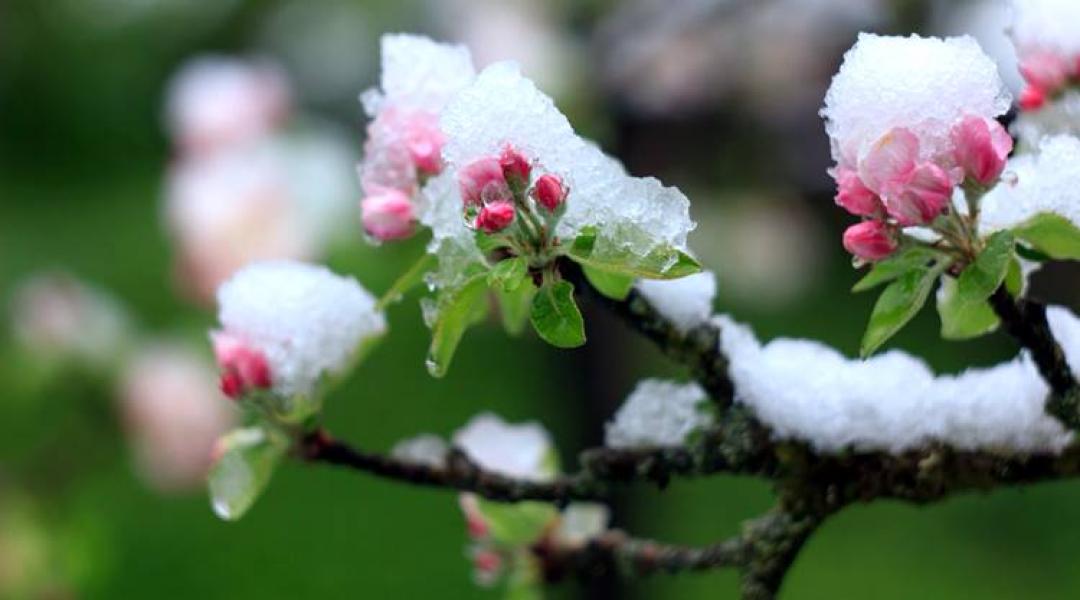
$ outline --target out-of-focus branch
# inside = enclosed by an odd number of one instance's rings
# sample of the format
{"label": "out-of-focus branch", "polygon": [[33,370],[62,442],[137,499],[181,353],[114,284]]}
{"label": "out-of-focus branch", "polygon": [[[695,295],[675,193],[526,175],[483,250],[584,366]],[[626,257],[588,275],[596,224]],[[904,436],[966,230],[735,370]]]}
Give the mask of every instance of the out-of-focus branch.
{"label": "out-of-focus branch", "polygon": [[1063,351],[1055,339],[1046,318],[1046,306],[1023,298],[1014,299],[1002,285],[990,298],[990,303],[1007,331],[1018,343],[1029,351],[1040,372],[1052,389],[1052,394],[1047,403],[1047,411],[1062,422],[1069,429],[1080,429],[1080,387],[1068,364]]}
{"label": "out-of-focus branch", "polygon": [[416,462],[378,453],[360,450],[333,438],[322,429],[302,437],[299,451],[306,460],[342,466],[384,478],[416,485],[472,492],[492,501],[511,502],[530,500],[563,504],[575,500],[598,500],[607,496],[610,483],[648,481],[664,487],[673,475],[691,476],[722,472],[765,475],[775,465],[761,454],[756,461],[750,454],[766,449],[765,440],[750,441],[733,436],[730,442],[724,439],[727,432],[738,433],[728,428],[720,427],[704,433],[699,442],[689,446],[642,449],[593,448],[581,455],[582,469],[578,473],[560,476],[548,481],[537,481],[510,477],[482,468],[457,449],[451,450],[441,465]]}
{"label": "out-of-focus branch", "polygon": [[812,517],[799,517],[779,507],[758,518],[745,522],[740,534],[718,543],[700,547],[689,547],[633,538],[618,530],[609,531],[580,546],[569,548],[557,546],[546,540],[533,547],[533,553],[538,557],[546,580],[555,581],[569,577],[585,579],[614,573],[629,576],[734,568],[740,572],[743,598],[761,600],[774,598],[798,551],[821,521]]}

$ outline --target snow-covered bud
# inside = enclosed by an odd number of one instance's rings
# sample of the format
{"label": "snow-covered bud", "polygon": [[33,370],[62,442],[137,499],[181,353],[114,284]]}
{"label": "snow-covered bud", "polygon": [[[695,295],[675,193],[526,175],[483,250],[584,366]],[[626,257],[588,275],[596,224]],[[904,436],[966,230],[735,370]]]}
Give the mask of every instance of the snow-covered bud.
{"label": "snow-covered bud", "polygon": [[549,480],[555,476],[556,468],[553,459],[553,444],[547,432],[538,423],[509,424],[493,413],[483,413],[474,417],[462,428],[455,432],[453,439],[454,444],[466,453],[469,458],[483,468],[511,477],[517,477],[537,481]]}
{"label": "snow-covered bud", "polygon": [[994,119],[1008,110],[1011,100],[994,62],[971,37],[936,38],[885,36],[864,33],[847,53],[829,89],[821,114],[825,119],[834,158],[840,167],[856,168],[865,186],[884,197],[883,185],[912,168],[914,163],[932,162],[946,168],[951,149],[950,132],[953,125],[968,115]]}
{"label": "snow-covered bud", "polygon": [[896,183],[890,191],[886,192],[885,202],[887,213],[903,226],[921,225],[930,223],[946,209],[951,199],[954,186],[948,175],[943,169],[932,163],[924,163],[915,168],[904,181]]}
{"label": "snow-covered bud", "polygon": [[217,438],[231,427],[235,415],[216,388],[214,371],[200,357],[182,346],[156,345],[139,352],[134,360],[128,364],[122,379],[120,398],[126,428],[132,444],[139,473],[150,485],[162,491],[183,491],[201,486],[211,463],[211,451]]}
{"label": "snow-covered bud", "polygon": [[546,174],[537,179],[533,189],[533,196],[537,203],[548,211],[553,213],[562,205],[565,200],[567,195],[567,191],[562,181],[558,176],[550,174]]}
{"label": "snow-covered bud", "polygon": [[835,198],[836,204],[842,207],[850,213],[857,216],[871,216],[880,212],[884,208],[878,195],[868,188],[853,169],[845,168],[839,168],[836,173],[837,191]]}
{"label": "snow-covered bud", "polygon": [[866,221],[850,226],[843,234],[843,244],[846,250],[860,259],[871,261],[881,260],[892,254],[897,249],[897,243],[888,227],[882,221]]}
{"label": "snow-covered bud", "polygon": [[511,146],[506,146],[503,151],[499,159],[504,177],[508,183],[519,188],[523,188],[528,185],[531,173],[531,165],[526,157]]}
{"label": "snow-covered bud", "polygon": [[920,148],[919,141],[913,132],[905,128],[894,128],[873,143],[866,155],[859,161],[857,175],[867,188],[876,193],[883,196],[891,189],[901,186],[915,168]]}
{"label": "snow-covered bud", "polygon": [[403,136],[406,147],[416,169],[420,173],[427,175],[436,175],[442,170],[441,150],[446,140],[444,134],[439,130],[437,116],[427,112],[415,112],[403,124],[404,129]]}
{"label": "snow-covered bud", "polygon": [[249,346],[236,336],[222,332],[211,332],[211,338],[214,354],[221,372],[220,389],[228,397],[236,399],[253,390],[270,388],[272,384],[272,377],[266,358],[261,351]]}
{"label": "snow-covered bud", "polygon": [[398,190],[390,188],[384,188],[364,198],[361,202],[362,220],[365,232],[374,239],[382,241],[398,240],[409,237],[413,233],[415,219],[412,201],[407,195]]}
{"label": "snow-covered bud", "polygon": [[484,206],[481,209],[476,219],[476,227],[482,231],[489,234],[501,231],[507,227],[513,222],[515,215],[515,209],[513,204],[508,201],[496,201]]}
{"label": "snow-covered bud", "polygon": [[[253,264],[239,271],[218,290],[219,318],[226,340],[242,340],[243,347],[264,357],[274,394],[283,397],[310,396],[322,377],[339,373],[346,368],[361,342],[382,334],[386,328],[385,317],[376,307],[375,298],[353,279],[335,275],[324,267],[290,261],[270,261]],[[258,383],[259,370],[248,371]],[[222,349],[230,350],[231,342]]]}
{"label": "snow-covered bud", "polygon": [[997,179],[1004,169],[1008,155],[1012,150],[1013,142],[1006,130],[995,120],[981,117],[968,116],[952,129],[952,139],[954,146],[954,158],[958,166],[963,169],[966,175],[981,185],[988,185]]}
{"label": "snow-covered bud", "polygon": [[504,175],[503,168],[498,157],[483,157],[472,162],[460,170],[458,174],[458,182],[463,202],[467,206],[472,205],[479,206],[494,202],[512,200],[512,195]]}

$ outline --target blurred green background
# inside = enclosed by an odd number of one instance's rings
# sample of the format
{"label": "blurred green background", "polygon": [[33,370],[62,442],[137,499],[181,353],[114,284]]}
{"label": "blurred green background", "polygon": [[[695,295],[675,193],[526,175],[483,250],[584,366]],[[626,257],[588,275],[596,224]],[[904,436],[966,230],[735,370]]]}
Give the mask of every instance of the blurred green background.
{"label": "blurred green background", "polygon": [[[477,53],[531,51],[524,61],[547,69],[540,79],[578,128],[625,161],[633,173],[656,175],[688,192],[699,227],[690,242],[720,277],[719,305],[769,339],[780,335],[820,338],[853,354],[872,299],[847,293],[855,276],[838,240],[847,218],[833,207],[827,176],[828,143],[815,114],[829,77],[859,27],[887,32],[956,30],[962,3],[902,1],[737,3],[719,1],[617,2],[518,3],[554,43],[523,49],[527,35]],[[6,303],[18,280],[44,269],[62,268],[115,295],[131,311],[142,335],[170,334],[194,341],[209,355],[203,336],[215,315],[178,294],[171,274],[174,254],[162,223],[162,181],[172,157],[162,118],[166,82],[186,59],[207,52],[271,57],[285,66],[302,110],[338,124],[359,153],[364,119],[355,95],[377,81],[379,32],[416,31],[475,44],[507,32],[504,22],[486,23],[491,0],[366,2],[342,0],[4,0],[0,5],[0,289]],[[113,381],[68,370],[44,377],[6,336],[0,356],[0,515],[0,579],[15,550],[45,555],[41,586],[31,591],[0,590],[14,598],[463,598],[495,596],[471,583],[462,518],[452,493],[413,488],[331,468],[288,463],[253,510],[237,524],[216,520],[203,492],[162,496],[137,479],[116,406]],[[603,422],[640,377],[681,374],[612,318],[587,307],[588,346],[559,353],[530,336],[511,340],[492,323],[470,331],[447,378],[435,381],[423,369],[428,336],[414,298],[390,310],[392,334],[327,403],[326,424],[339,436],[371,448],[388,448],[403,437],[426,431],[447,435],[480,410],[492,409],[511,421],[537,419],[552,432],[567,467],[580,449],[601,442]],[[1080,594],[1080,483],[1062,483],[960,498],[923,508],[888,502],[847,509],[815,535],[793,569],[785,588],[785,598],[1059,598]],[[674,482],[668,490],[626,489],[615,502],[614,523],[638,534],[682,543],[705,543],[736,532],[740,521],[770,506],[770,490],[758,481],[719,479]],[[727,598],[735,595],[735,575],[720,573],[560,586],[559,597]],[[1001,336],[966,344],[940,342],[931,310],[894,341],[945,372],[1008,358],[1016,349]],[[363,244],[357,222],[355,238],[332,252],[326,262],[380,293],[423,251],[422,240],[375,249]],[[1037,288],[1051,300],[1076,306],[1080,290],[1069,272],[1042,274]]]}

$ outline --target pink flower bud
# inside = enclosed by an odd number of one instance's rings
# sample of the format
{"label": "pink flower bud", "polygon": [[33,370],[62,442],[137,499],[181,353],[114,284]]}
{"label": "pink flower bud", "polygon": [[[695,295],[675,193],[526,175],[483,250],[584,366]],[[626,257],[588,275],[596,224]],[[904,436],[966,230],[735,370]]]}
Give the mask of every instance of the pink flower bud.
{"label": "pink flower bud", "polygon": [[1046,93],[1053,93],[1063,87],[1070,74],[1071,66],[1066,58],[1055,52],[1041,51],[1030,52],[1020,61],[1019,69],[1025,80],[1032,86]]}
{"label": "pink flower bud", "polygon": [[236,399],[252,389],[266,389],[271,387],[272,379],[268,363],[262,352],[248,346],[238,338],[226,332],[212,332],[211,337],[215,357],[222,372],[220,381],[222,392],[229,397]]}
{"label": "pink flower bud", "polygon": [[897,243],[887,225],[880,221],[865,221],[849,227],[843,234],[843,245],[847,251],[859,258],[870,261],[882,260],[892,254],[897,249]]}
{"label": "pink flower bud", "polygon": [[904,226],[921,225],[929,223],[944,211],[951,199],[954,185],[948,174],[943,169],[932,163],[923,163],[913,170],[905,180],[893,183],[885,195],[885,204],[888,214]]}
{"label": "pink flower bud", "polygon": [[492,157],[485,157],[476,160],[459,171],[458,176],[458,181],[463,202],[467,205],[482,205],[492,202],[507,201],[512,199],[499,159]]}
{"label": "pink flower bud", "polygon": [[1028,111],[1034,111],[1043,107],[1047,100],[1046,93],[1041,89],[1031,85],[1027,85],[1021,92],[1018,103],[1021,110]]}
{"label": "pink flower bud", "polygon": [[495,233],[504,229],[511,224],[515,216],[515,210],[513,204],[507,201],[497,201],[486,205],[481,209],[476,220],[476,227],[487,233]]}
{"label": "pink flower bud", "polygon": [[361,202],[362,221],[366,233],[377,240],[386,241],[407,238],[414,232],[414,215],[412,202],[408,196],[399,190],[388,188],[382,188],[377,193],[365,197]]}
{"label": "pink flower bud", "polygon": [[474,577],[478,585],[487,587],[493,585],[497,580],[501,572],[503,565],[503,560],[501,555],[495,551],[489,549],[479,548],[474,550],[472,556],[472,560],[474,571]]}
{"label": "pink flower bud", "polygon": [[553,212],[564,202],[567,195],[567,191],[561,180],[558,176],[550,174],[546,174],[537,179],[533,189],[533,195],[538,204],[542,206],[550,212]]}
{"label": "pink flower bud", "polygon": [[530,177],[531,170],[531,166],[528,160],[520,153],[510,146],[506,146],[499,160],[501,165],[504,178],[509,182],[515,182],[520,185],[527,185]]}
{"label": "pink flower bud", "polygon": [[1004,169],[1007,157],[1013,146],[1013,141],[1007,132],[996,120],[973,116],[967,116],[952,129],[951,136],[954,147],[954,158],[958,166],[962,168],[967,176],[984,186],[990,184],[998,178]]}
{"label": "pink flower bud", "polygon": [[473,558],[474,562],[474,567],[479,571],[487,573],[493,573],[498,571],[501,565],[502,560],[500,556],[494,551],[485,550],[476,552]]}
{"label": "pink flower bud", "polygon": [[466,521],[467,531],[470,537],[475,540],[480,540],[486,538],[490,533],[488,525],[479,507],[478,501],[475,495],[471,494],[462,494],[459,498],[459,504],[465,516]]}
{"label": "pink flower bud", "polygon": [[852,214],[859,216],[871,216],[882,210],[883,206],[879,197],[865,185],[854,170],[847,168],[839,168],[836,173],[836,179],[838,187],[835,199],[836,204],[842,207]]}
{"label": "pink flower bud", "polygon": [[863,158],[858,163],[858,177],[866,187],[879,195],[884,196],[888,188],[897,182],[905,180],[915,168],[919,153],[919,140],[910,130],[902,128],[894,128],[877,140]]}
{"label": "pink flower bud", "polygon": [[434,115],[424,112],[418,112],[411,116],[404,125],[405,130],[404,135],[405,145],[416,168],[420,173],[431,175],[437,174],[442,170],[441,149],[445,142],[445,136],[438,127],[438,121]]}

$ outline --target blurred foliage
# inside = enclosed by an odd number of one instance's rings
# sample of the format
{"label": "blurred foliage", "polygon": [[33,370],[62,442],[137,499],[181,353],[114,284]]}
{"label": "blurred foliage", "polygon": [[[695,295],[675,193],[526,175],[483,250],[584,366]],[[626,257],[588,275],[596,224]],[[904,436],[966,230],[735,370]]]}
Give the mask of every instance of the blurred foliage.
{"label": "blurred foliage", "polygon": [[[204,494],[169,499],[149,491],[134,477],[109,383],[76,376],[41,378],[11,347],[3,346],[0,359],[0,574],[16,547],[32,554],[21,573],[37,569],[71,583],[55,597],[116,598],[474,597],[484,594],[470,580],[462,519],[452,494],[417,489],[328,468],[288,463],[259,504],[238,524],[217,521]],[[173,288],[169,252],[160,222],[160,187],[169,154],[161,129],[162,86],[184,58],[203,51],[246,52],[256,45],[261,22],[280,1],[5,0],[0,6],[0,290],[6,303],[13,282],[34,271],[59,265],[118,294],[147,333],[175,333],[200,342],[214,315],[182,301]],[[435,381],[423,369],[428,337],[414,298],[390,308],[391,336],[327,402],[326,422],[337,435],[371,448],[387,448],[400,438],[423,430],[448,434],[481,409],[492,409],[510,420],[538,419],[553,432],[567,466],[578,449],[600,441],[602,420],[641,376],[677,373],[656,351],[589,306],[584,307],[590,342],[584,349],[556,352],[528,333],[511,340],[495,326],[479,327],[466,338],[447,378]],[[789,578],[785,598],[977,598],[1068,597],[1080,590],[1080,573],[1070,563],[1080,549],[1080,484],[1072,482],[956,499],[926,509],[888,502],[847,510],[814,537]],[[650,172],[693,192],[703,245],[737,198],[780,195],[808,211],[828,248],[797,300],[780,305],[724,299],[725,271],[719,272],[721,304],[767,339],[780,335],[820,338],[853,355],[872,304],[847,292],[856,278],[838,244],[841,218],[827,194],[766,165],[785,132],[762,132],[730,107],[667,121],[626,114],[595,88],[565,98],[580,130],[596,135],[635,172]],[[675,483],[666,491],[629,489],[616,503],[615,523],[641,534],[687,543],[704,543],[736,531],[739,521],[766,508],[771,494],[761,482],[721,479]],[[924,355],[935,368],[952,370],[1009,357],[1015,349],[1000,336],[969,343],[942,343],[933,312],[924,310],[892,343]],[[371,249],[357,240],[329,260],[335,270],[356,274],[371,290],[384,291],[421,251],[421,242]],[[733,573],[711,573],[596,586],[595,596],[695,598],[734,597]],[[428,29],[422,1],[356,3],[370,19],[369,32]],[[565,24],[585,39],[612,3],[566,3]],[[359,108],[350,103],[324,107],[352,131],[360,131]],[[572,596],[587,589],[567,583],[558,594]],[[1052,283],[1060,301],[1076,288]],[[725,257],[704,255],[706,266]],[[375,35],[365,45],[375,57]]]}

